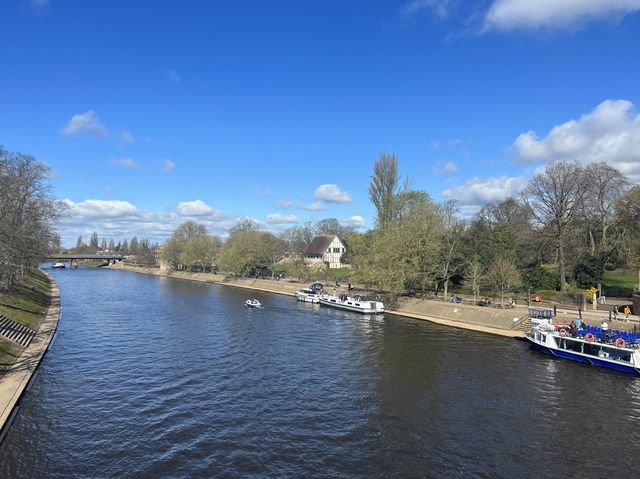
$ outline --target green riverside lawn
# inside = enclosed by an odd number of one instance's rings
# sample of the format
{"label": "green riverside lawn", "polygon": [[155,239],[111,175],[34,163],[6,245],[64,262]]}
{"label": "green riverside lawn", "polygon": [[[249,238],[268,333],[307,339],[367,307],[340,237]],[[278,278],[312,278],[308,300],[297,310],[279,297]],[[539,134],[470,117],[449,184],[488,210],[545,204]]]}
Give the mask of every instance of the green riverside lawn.
{"label": "green riverside lawn", "polygon": [[[16,285],[9,290],[0,294],[0,314],[31,328],[37,330],[50,301],[49,291],[50,287],[49,279],[41,270],[35,269],[27,276],[21,284]],[[0,370],[4,369],[12,364],[20,353],[22,348],[7,340],[0,337]]]}

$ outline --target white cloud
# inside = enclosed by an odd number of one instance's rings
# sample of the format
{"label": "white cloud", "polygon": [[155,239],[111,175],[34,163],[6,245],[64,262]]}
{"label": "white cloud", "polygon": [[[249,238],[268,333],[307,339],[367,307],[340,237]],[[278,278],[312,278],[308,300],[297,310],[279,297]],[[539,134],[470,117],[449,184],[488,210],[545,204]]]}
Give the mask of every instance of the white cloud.
{"label": "white cloud", "polygon": [[434,175],[439,176],[456,173],[459,169],[455,163],[449,161],[443,164],[441,163],[432,167],[432,171]]}
{"label": "white cloud", "polygon": [[351,196],[346,192],[342,191],[336,184],[324,184],[316,187],[314,194],[315,198],[328,202],[335,203],[350,203],[352,200]]}
{"label": "white cloud", "polygon": [[168,82],[171,83],[176,84],[181,82],[181,78],[180,74],[176,71],[172,69],[168,69],[165,73]]}
{"label": "white cloud", "polygon": [[65,136],[76,136],[82,134],[92,134],[104,138],[109,136],[109,133],[106,127],[101,123],[97,114],[92,109],[84,113],[73,115],[70,121],[65,126],[61,128],[60,133]]}
{"label": "white cloud", "polygon": [[197,199],[192,201],[179,202],[176,210],[180,215],[185,216],[199,216],[212,214],[216,211],[200,199]]}
{"label": "white cloud", "polygon": [[298,204],[298,208],[308,211],[321,211],[326,209],[325,205],[321,203],[317,202],[312,202],[314,203],[302,203]]}
{"label": "white cloud", "polygon": [[126,168],[137,169],[141,169],[142,165],[138,163],[134,160],[130,158],[120,158],[118,159],[114,158],[109,160],[109,164],[116,166],[121,166]]}
{"label": "white cloud", "polygon": [[164,161],[163,159],[163,171],[168,173],[174,171],[176,167],[175,162],[169,159],[165,159]]}
{"label": "white cloud", "polygon": [[63,202],[67,208],[64,216],[69,217],[82,218],[86,220],[92,220],[98,218],[110,218],[119,217],[125,215],[137,215],[138,209],[133,205],[127,201],[117,200],[99,200],[91,199],[78,203],[65,199]]}
{"label": "white cloud", "polygon": [[400,10],[400,15],[405,18],[410,18],[419,13],[425,10],[429,10],[435,15],[440,18],[444,18],[449,14],[449,10],[452,0],[412,0],[404,5]]}
{"label": "white cloud", "polygon": [[261,196],[266,196],[264,197],[272,196],[272,191],[267,188],[260,185],[254,185],[252,188],[255,193]]}
{"label": "white cloud", "polygon": [[453,162],[449,161],[444,166],[444,171],[449,174],[452,174],[457,172],[459,168]]}
{"label": "white cloud", "polygon": [[364,228],[366,227],[366,223],[362,216],[356,215],[355,215],[345,219],[339,220],[339,223],[343,226],[349,226],[357,229]]}
{"label": "white cloud", "polygon": [[554,127],[544,138],[540,138],[533,130],[518,135],[512,146],[518,163],[532,163],[538,161],[565,160],[571,161],[576,160],[584,164],[604,162],[626,174],[635,182],[640,181],[640,114],[636,113],[631,102],[624,100],[606,100],[600,104],[591,112],[583,115],[577,120],[570,120]]}
{"label": "white cloud", "polygon": [[[205,225],[210,234],[222,236],[226,235],[229,228],[236,224],[238,219],[210,207],[199,200],[188,202],[179,203],[177,209],[159,212],[141,209],[126,201],[116,200],[103,200],[89,199],[78,203],[67,199],[62,201],[67,207],[62,217],[58,222],[56,226],[65,245],[74,246],[79,233],[87,241],[93,231],[97,232],[100,238],[113,239],[117,242],[126,238],[131,239],[134,235],[141,239],[148,239],[154,242],[164,242],[186,217],[194,217],[197,222]],[[209,210],[208,215],[193,215],[198,211],[198,207]],[[181,214],[178,209],[182,210],[185,215]]]}
{"label": "white cloud", "polygon": [[293,202],[291,199],[287,198],[281,200],[277,203],[276,207],[282,209],[288,209],[292,207],[293,206]]}
{"label": "white cloud", "polygon": [[510,31],[515,29],[534,30],[542,29],[549,30],[564,28],[575,28],[591,21],[618,20],[629,14],[640,10],[640,0],[500,0],[495,0],[486,14],[484,21],[484,30]]}
{"label": "white cloud", "polygon": [[448,200],[457,200],[462,216],[469,216],[476,212],[481,206],[488,203],[501,201],[511,197],[518,196],[527,185],[528,181],[524,176],[514,177],[500,176],[502,177],[474,178],[466,182],[460,186],[448,188],[441,193],[444,198]]}
{"label": "white cloud", "polygon": [[126,144],[131,144],[135,142],[135,138],[133,134],[127,130],[123,130],[121,133],[120,137],[121,143]]}
{"label": "white cloud", "polygon": [[298,217],[293,214],[289,214],[285,215],[278,213],[274,213],[276,214],[271,214],[267,216],[267,223],[272,224],[296,224],[300,222]]}

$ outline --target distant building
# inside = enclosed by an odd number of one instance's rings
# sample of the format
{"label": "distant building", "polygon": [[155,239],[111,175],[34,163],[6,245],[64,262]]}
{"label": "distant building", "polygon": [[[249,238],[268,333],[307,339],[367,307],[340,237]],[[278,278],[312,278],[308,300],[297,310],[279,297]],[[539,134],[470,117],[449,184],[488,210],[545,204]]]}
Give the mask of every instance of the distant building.
{"label": "distant building", "polygon": [[305,252],[305,263],[317,266],[326,266],[329,268],[339,268],[343,266],[341,262],[342,255],[346,252],[346,248],[337,236],[319,236],[314,239]]}

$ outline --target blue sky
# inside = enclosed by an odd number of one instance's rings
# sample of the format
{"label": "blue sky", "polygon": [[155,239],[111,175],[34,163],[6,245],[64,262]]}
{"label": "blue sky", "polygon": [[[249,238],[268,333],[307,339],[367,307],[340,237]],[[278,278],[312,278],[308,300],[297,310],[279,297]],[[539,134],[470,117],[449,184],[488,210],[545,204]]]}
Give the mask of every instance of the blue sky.
{"label": "blue sky", "polygon": [[518,194],[536,169],[557,158],[588,162],[605,161],[621,169],[634,183],[640,181],[640,118],[638,114],[640,66],[640,0],[492,0],[473,2],[450,0],[176,2],[136,1],[6,0],[0,4],[0,144],[9,150],[29,153],[51,166],[53,195],[67,203],[68,211],[57,227],[66,245],[73,245],[79,233],[87,238],[94,229],[103,238],[148,238],[162,242],[184,218],[204,222],[212,233],[222,235],[241,218],[253,218],[275,233],[291,226],[330,217],[363,229],[373,226],[374,212],[366,193],[374,162],[380,153],[397,153],[402,174],[411,177],[414,188],[427,190],[437,202],[456,198],[462,215],[470,216],[483,204]]}

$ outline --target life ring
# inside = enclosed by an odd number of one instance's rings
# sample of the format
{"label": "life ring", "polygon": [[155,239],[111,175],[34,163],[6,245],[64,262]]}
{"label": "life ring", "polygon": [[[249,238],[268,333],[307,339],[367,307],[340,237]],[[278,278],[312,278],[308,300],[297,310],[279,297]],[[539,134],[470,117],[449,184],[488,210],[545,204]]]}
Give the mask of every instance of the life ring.
{"label": "life ring", "polygon": [[542,297],[539,295],[535,295],[534,297],[534,301],[536,302],[540,302],[542,301]]}
{"label": "life ring", "polygon": [[595,337],[593,333],[587,333],[589,334],[585,335],[585,340],[589,342],[593,342],[595,339]]}
{"label": "life ring", "polygon": [[563,337],[567,335],[567,333],[565,329],[561,329],[559,334],[561,335],[559,336],[563,336]]}
{"label": "life ring", "polygon": [[616,347],[623,348],[627,345],[626,344],[625,340],[621,337],[620,337],[616,339],[615,344]]}

